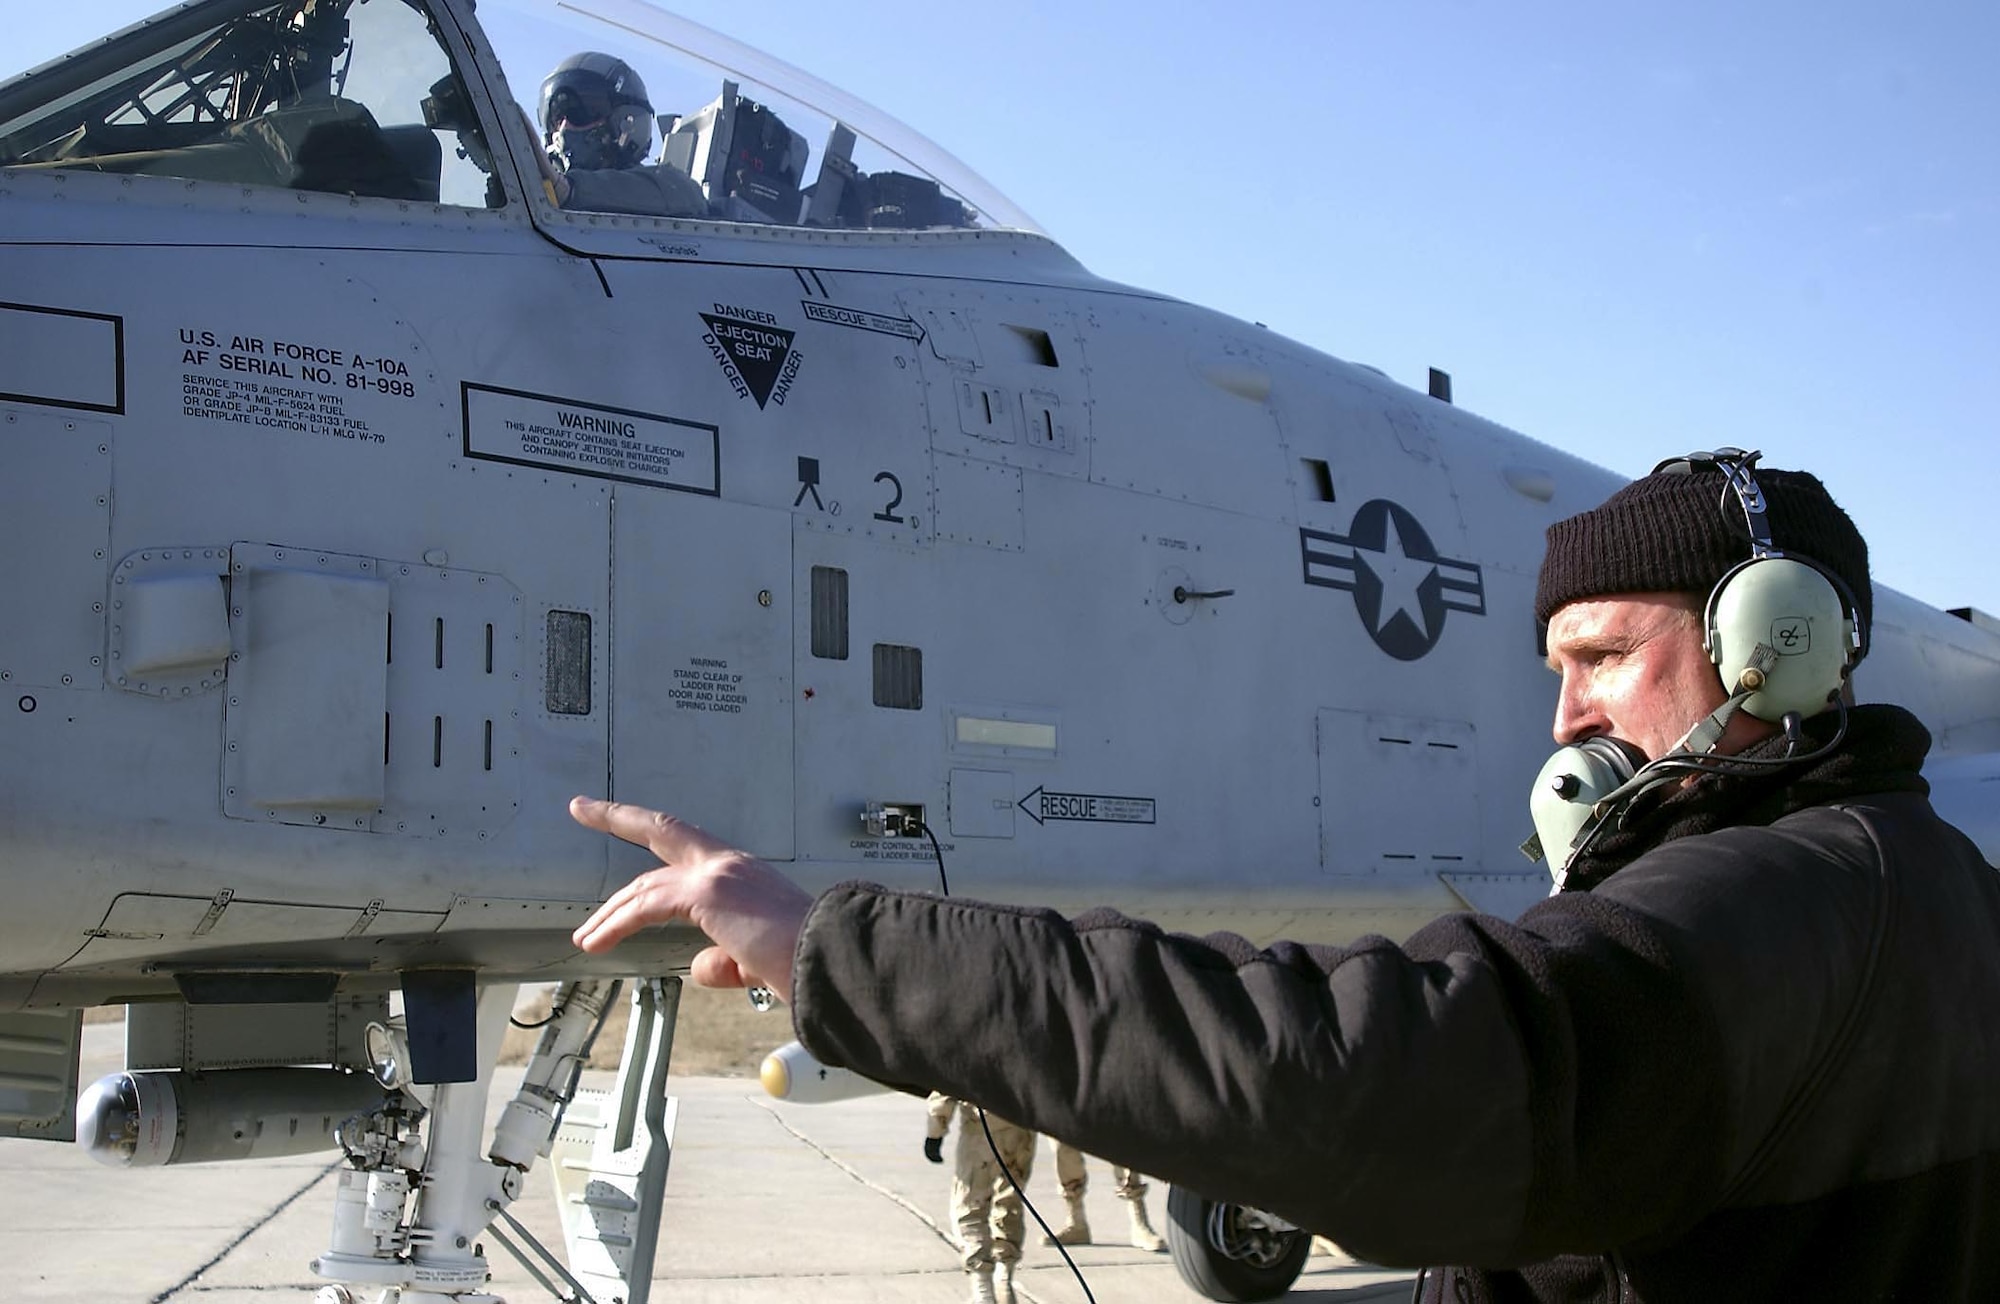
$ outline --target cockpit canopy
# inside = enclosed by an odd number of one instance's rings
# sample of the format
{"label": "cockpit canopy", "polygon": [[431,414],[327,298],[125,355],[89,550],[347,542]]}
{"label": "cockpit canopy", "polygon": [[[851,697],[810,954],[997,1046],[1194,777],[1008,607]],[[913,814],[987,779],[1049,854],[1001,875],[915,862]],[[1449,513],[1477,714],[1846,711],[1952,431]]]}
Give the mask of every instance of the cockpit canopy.
{"label": "cockpit canopy", "polygon": [[[0,83],[0,169],[83,170],[486,208],[509,202],[497,169],[511,165],[531,196],[562,162],[544,162],[536,99],[546,74],[571,55],[598,50],[628,65],[648,87],[657,125],[641,167],[674,175],[675,194],[699,196],[655,215],[723,222],[854,230],[1039,229],[1023,212],[937,146],[862,103],[781,62],[636,0],[484,0],[477,10],[454,0],[207,0],[174,9],[81,52]],[[449,26],[476,21],[499,62],[500,74],[454,56]],[[494,122],[478,106],[512,99],[521,122]],[[609,191],[578,185],[578,200]]]}
{"label": "cockpit canopy", "polygon": [[652,162],[679,169],[703,188],[713,216],[732,221],[856,229],[963,227],[1041,230],[1023,211],[943,149],[883,113],[795,67],[640,0],[481,0],[478,16],[516,96],[531,94],[563,57],[594,50],[623,61],[642,77],[658,120],[660,148]]}
{"label": "cockpit canopy", "polygon": [[503,203],[498,184],[488,185],[494,161],[460,79],[422,7],[391,0],[211,0],[162,14],[103,43],[0,84],[0,168],[77,170],[479,206]]}

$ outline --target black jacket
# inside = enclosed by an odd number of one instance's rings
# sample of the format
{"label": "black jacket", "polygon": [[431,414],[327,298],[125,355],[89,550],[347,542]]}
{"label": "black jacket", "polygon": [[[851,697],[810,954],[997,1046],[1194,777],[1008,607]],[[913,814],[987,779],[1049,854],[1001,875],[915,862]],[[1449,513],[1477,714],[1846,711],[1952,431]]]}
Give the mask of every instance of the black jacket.
{"label": "black jacket", "polygon": [[1514,923],[1475,914],[1441,917],[1399,947],[1374,937],[1340,949],[1175,936],[1106,911],[1077,918],[848,884],[824,894],[807,920],[794,973],[796,1030],[815,1055],[887,1082],[922,1083],[974,1101],[1114,1161],[1228,1201],[1270,1209],[1376,1262],[1481,1265],[1430,1270],[1424,1298],[1443,1300],[1992,1299],[2000,1290],[2000,885],[1968,840],[1932,813],[1916,772],[1929,739],[1906,712],[1860,708],[1851,737],[1830,762],[1762,780],[1705,779],[1665,799],[1572,880],[1593,886],[1539,903]]}

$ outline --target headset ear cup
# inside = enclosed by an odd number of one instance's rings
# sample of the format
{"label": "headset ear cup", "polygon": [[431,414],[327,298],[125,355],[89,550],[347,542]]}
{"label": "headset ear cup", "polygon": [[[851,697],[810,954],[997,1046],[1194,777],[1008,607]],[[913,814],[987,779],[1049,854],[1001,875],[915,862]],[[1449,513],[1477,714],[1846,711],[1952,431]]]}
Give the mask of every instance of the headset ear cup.
{"label": "headset ear cup", "polygon": [[634,164],[645,161],[651,147],[652,114],[646,106],[624,105],[613,109],[609,122],[615,139],[620,142],[624,156]]}
{"label": "headset ear cup", "polygon": [[1816,567],[1793,557],[1764,557],[1743,562],[1723,576],[1707,603],[1707,646],[1727,692],[1736,692],[1744,671],[1759,659],[1759,647],[1770,648],[1769,664],[1763,683],[1744,702],[1743,711],[1756,718],[1776,723],[1792,711],[1808,717],[1826,708],[1832,696],[1840,690],[1856,650],[1853,643],[1854,617],[1835,583]]}

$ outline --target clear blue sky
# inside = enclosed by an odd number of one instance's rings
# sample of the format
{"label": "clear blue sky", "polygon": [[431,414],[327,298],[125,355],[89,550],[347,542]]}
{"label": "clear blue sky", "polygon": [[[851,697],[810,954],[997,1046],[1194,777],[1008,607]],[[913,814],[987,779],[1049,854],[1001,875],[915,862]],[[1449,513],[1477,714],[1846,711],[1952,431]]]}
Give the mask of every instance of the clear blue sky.
{"label": "clear blue sky", "polygon": [[[1030,0],[1004,5],[730,4],[685,0],[678,12],[797,65],[901,118],[965,161],[1034,216],[1094,272],[1220,309],[1421,387],[1427,365],[1451,371],[1460,405],[1628,475],[1686,449],[1734,442],[1820,473],[1873,541],[1877,580],[1941,606],[1974,605],[2000,616],[2000,421],[2000,75],[2000,6],[1981,0],[1889,6],[1844,0],[1617,4],[1233,0],[1229,5]],[[91,4],[9,6],[8,72],[152,12],[151,0],[100,0]]]}

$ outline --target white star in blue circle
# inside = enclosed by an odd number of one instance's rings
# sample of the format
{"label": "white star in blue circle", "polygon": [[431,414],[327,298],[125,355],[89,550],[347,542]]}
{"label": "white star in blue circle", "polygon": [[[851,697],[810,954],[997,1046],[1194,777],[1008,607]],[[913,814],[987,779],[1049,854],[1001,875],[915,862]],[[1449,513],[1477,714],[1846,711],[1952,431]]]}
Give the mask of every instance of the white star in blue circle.
{"label": "white star in blue circle", "polygon": [[1483,575],[1478,564],[1441,557],[1411,511],[1386,498],[1365,502],[1355,513],[1346,536],[1302,527],[1300,531],[1305,583],[1351,592],[1363,627],[1381,650],[1400,661],[1414,661],[1428,654],[1442,636],[1448,611],[1484,615]]}
{"label": "white star in blue circle", "polygon": [[1368,569],[1380,583],[1381,593],[1373,633],[1380,639],[1392,620],[1401,615],[1413,622],[1426,645],[1434,640],[1419,589],[1437,572],[1436,558],[1413,555],[1404,542],[1393,513],[1388,515],[1386,536],[1379,550],[1357,544],[1357,562]]}

